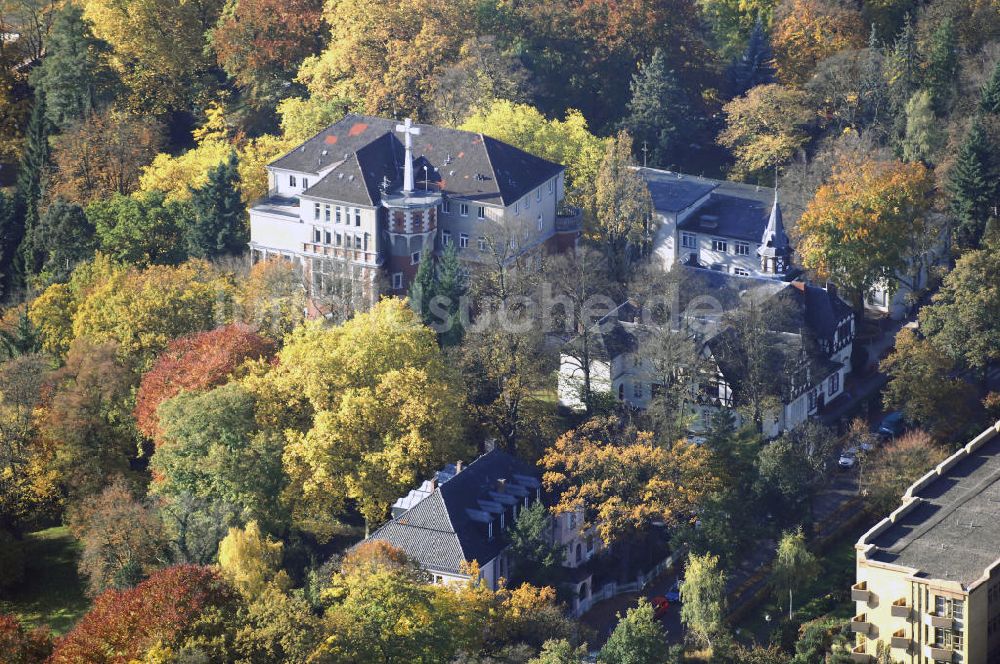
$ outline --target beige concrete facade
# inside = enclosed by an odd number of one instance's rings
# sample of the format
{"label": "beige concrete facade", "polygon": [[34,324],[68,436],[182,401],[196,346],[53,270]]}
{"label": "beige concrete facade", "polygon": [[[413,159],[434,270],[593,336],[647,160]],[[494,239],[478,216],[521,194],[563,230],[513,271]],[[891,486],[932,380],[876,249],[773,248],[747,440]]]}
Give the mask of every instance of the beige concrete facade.
{"label": "beige concrete facade", "polygon": [[952,662],[967,664],[1000,664],[1000,500],[1000,421],[929,472],[908,489],[899,508],[864,535],[857,544],[856,584],[852,587],[852,598],[856,603],[856,615],[850,624],[857,640],[851,657],[857,662],[898,662],[909,664]]}

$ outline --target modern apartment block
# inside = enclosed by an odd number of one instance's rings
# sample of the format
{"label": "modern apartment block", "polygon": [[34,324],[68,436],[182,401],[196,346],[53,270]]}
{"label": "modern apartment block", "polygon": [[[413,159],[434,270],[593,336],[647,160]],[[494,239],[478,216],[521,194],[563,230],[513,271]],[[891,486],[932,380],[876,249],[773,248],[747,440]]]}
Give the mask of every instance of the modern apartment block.
{"label": "modern apartment block", "polygon": [[1000,421],[922,477],[907,490],[900,507],[865,534],[857,544],[857,570],[851,598],[857,603],[857,614],[851,624],[857,640],[852,656],[856,662],[901,662],[905,664],[929,664],[939,662],[971,664],[1000,664]]}

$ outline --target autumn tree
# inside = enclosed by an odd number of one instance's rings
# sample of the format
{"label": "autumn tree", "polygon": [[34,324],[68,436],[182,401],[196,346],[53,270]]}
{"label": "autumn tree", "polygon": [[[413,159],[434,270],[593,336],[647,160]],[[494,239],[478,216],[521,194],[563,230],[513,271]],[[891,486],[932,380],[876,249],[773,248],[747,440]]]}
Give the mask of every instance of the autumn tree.
{"label": "autumn tree", "polygon": [[60,130],[68,129],[74,122],[79,121],[98,111],[111,100],[116,91],[117,77],[108,64],[109,46],[95,37],[88,22],[84,19],[82,7],[71,3],[56,11],[45,47],[46,53],[38,68],[32,75],[32,83],[46,98],[45,112],[52,125]]}
{"label": "autumn tree", "polygon": [[598,654],[597,661],[602,664],[660,664],[669,644],[662,626],[655,616],[653,606],[641,597],[637,607],[628,609],[625,615],[617,614],[618,622],[607,641]]}
{"label": "autumn tree", "polygon": [[301,325],[287,338],[276,367],[253,387],[266,412],[278,405],[276,417],[287,430],[290,419],[297,430],[289,430],[283,465],[291,481],[290,489],[296,522],[322,533],[334,527],[348,500],[354,501],[368,523],[379,523],[392,501],[432,465],[455,454],[460,424],[454,416],[454,405],[461,402],[445,366],[433,332],[422,325],[414,312],[400,299],[386,299],[340,326],[330,327],[318,321]]}
{"label": "autumn tree", "polygon": [[130,111],[140,114],[161,114],[168,110],[186,110],[190,108],[197,93],[209,85],[209,69],[212,64],[211,52],[205,48],[204,34],[217,22],[224,0],[201,0],[197,2],[176,3],[170,0],[142,0],[123,5],[112,0],[87,0],[83,3],[84,17],[91,22],[95,36],[113,47],[112,63],[129,92],[123,103]]}
{"label": "autumn tree", "polygon": [[967,429],[970,421],[975,421],[976,389],[962,378],[955,376],[956,361],[927,339],[919,337],[913,330],[904,328],[896,335],[894,351],[880,363],[880,369],[890,377],[882,398],[886,408],[901,410],[909,421],[920,426],[940,442],[951,442]]}
{"label": "autumn tree", "polygon": [[279,260],[259,261],[251,268],[248,276],[242,281],[236,294],[236,305],[239,319],[258,330],[260,335],[276,343],[303,321],[306,308],[306,295],[300,268],[287,261]]}
{"label": "autumn tree", "polygon": [[271,587],[287,590],[291,580],[281,568],[283,544],[264,535],[255,521],[250,521],[245,528],[230,528],[228,534],[219,544],[219,566],[223,574],[236,589],[245,597],[249,599],[259,595]]}
{"label": "autumn tree", "polygon": [[734,173],[744,178],[754,174],[767,174],[772,169],[790,159],[806,142],[808,137],[804,130],[812,115],[806,103],[806,95],[802,91],[776,84],[753,87],[746,96],[733,99],[722,108],[726,116],[726,127],[719,137],[719,142],[732,150],[736,158]]}
{"label": "autumn tree", "polygon": [[651,433],[637,430],[614,418],[594,418],[564,434],[546,451],[539,463],[544,470],[543,481],[545,488],[559,497],[552,509],[556,514],[584,510],[584,528],[593,526],[607,546],[617,545],[622,553],[623,569],[627,562],[629,548],[655,521],[675,525],[689,521],[694,509],[712,488],[715,481],[707,471],[708,451],[684,440],[668,445],[657,445]]}
{"label": "autumn tree", "polygon": [[587,649],[585,645],[575,647],[567,640],[562,639],[558,640],[554,639],[550,639],[544,643],[542,648],[537,657],[530,659],[527,664],[583,664],[587,655]]}
{"label": "autumn tree", "polygon": [[217,24],[210,31],[210,43],[219,64],[242,91],[253,107],[272,106],[285,95],[299,65],[305,57],[316,54],[321,47],[323,26],[322,3],[317,0],[296,0],[292,2],[278,2],[274,0],[228,0],[223,8]]}
{"label": "autumn tree", "polygon": [[933,184],[931,174],[919,163],[906,164],[896,161],[880,161],[843,159],[836,165],[829,181],[820,188],[798,222],[800,237],[799,252],[803,265],[831,278],[848,290],[856,310],[861,312],[865,295],[878,283],[897,284],[915,253],[911,250],[927,232],[929,197]]}
{"label": "autumn tree", "polygon": [[819,562],[806,546],[804,535],[800,527],[797,531],[784,532],[777,546],[775,561],[772,567],[772,578],[776,589],[788,590],[788,601],[789,621],[793,616],[793,592],[802,589],[817,578],[820,572]]}
{"label": "autumn tree", "polygon": [[142,268],[155,264],[176,265],[187,258],[183,236],[183,229],[192,223],[193,211],[188,203],[176,201],[166,201],[162,192],[147,192],[126,196],[119,194],[94,201],[86,207],[87,218],[94,226],[97,243],[101,252],[117,262]]}
{"label": "autumn tree", "polygon": [[70,528],[82,546],[79,564],[80,573],[87,577],[89,594],[97,596],[108,588],[122,589],[135,586],[147,575],[167,563],[166,550],[160,519],[152,507],[137,500],[124,480],[118,478],[110,483],[97,495],[77,505],[69,515]]}
{"label": "autumn tree", "polygon": [[935,444],[927,433],[920,430],[912,430],[888,442],[863,459],[859,481],[862,494],[870,508],[886,514],[898,507],[906,489],[949,455],[946,449]]}
{"label": "autumn tree", "polygon": [[808,421],[794,428],[762,447],[756,457],[757,475],[754,488],[757,494],[772,502],[769,511],[774,514],[790,516],[797,523],[808,522],[811,516],[813,499],[828,481],[830,460],[835,453],[838,442],[835,432],[815,421]]}
{"label": "autumn tree", "polygon": [[608,144],[596,182],[595,202],[596,232],[605,251],[610,279],[623,283],[629,278],[633,265],[648,247],[652,239],[652,224],[653,206],[649,190],[641,175],[632,169],[634,162],[631,152],[632,140],[627,132],[622,131]]}
{"label": "autumn tree", "polygon": [[844,3],[819,0],[784,0],[775,8],[773,42],[779,78],[782,82],[793,86],[802,84],[809,78],[818,62],[840,50],[863,47],[865,33],[860,14],[857,9]]}
{"label": "autumn tree", "polygon": [[[143,167],[139,182],[139,190],[146,193],[161,192],[169,202],[190,200],[193,192],[203,188],[208,184],[209,174],[228,161],[233,151],[233,145],[227,140],[222,140],[215,137],[198,141],[194,147],[178,154],[162,152],[155,155],[147,165]],[[265,164],[260,162],[259,168],[263,169]]]}
{"label": "autumn tree", "polygon": [[232,286],[205,262],[191,261],[176,267],[152,266],[144,270],[134,269],[118,270],[94,285],[82,300],[73,318],[73,334],[97,343],[117,341],[122,358],[134,358],[140,371],[150,368],[156,355],[165,349],[170,340],[191,333],[215,328],[226,320],[232,295]]}
{"label": "autumn tree", "polygon": [[146,118],[126,115],[112,109],[93,113],[74,123],[54,141],[52,157],[56,169],[51,185],[51,195],[82,205],[116,194],[129,194],[138,188],[141,169],[153,158],[160,141],[160,127],[155,121]]}
{"label": "autumn tree", "polygon": [[238,604],[236,592],[223,581],[218,572],[210,568],[193,566],[173,566],[157,572],[134,588],[125,591],[109,590],[97,597],[89,611],[57,645],[49,661],[53,664],[75,664],[86,661],[101,664],[123,661],[152,661],[145,658],[146,653],[153,650],[174,652],[183,650],[186,644],[194,642],[204,646],[201,656],[211,661],[224,661],[229,654],[223,649],[232,636],[224,622],[218,620],[234,613]]}
{"label": "autumn tree", "polygon": [[953,270],[946,275],[942,286],[932,299],[930,306],[922,308],[919,316],[921,332],[936,346],[952,358],[968,367],[984,374],[991,364],[1000,359],[1000,287],[992,276],[997,274],[998,251],[992,244],[983,249],[967,252],[958,259]]}
{"label": "autumn tree", "polygon": [[221,385],[236,375],[244,361],[270,357],[274,349],[273,343],[265,339],[244,325],[232,324],[209,331],[191,334],[172,340],[150,370],[143,375],[136,398],[134,414],[139,431],[151,439],[158,439],[161,433],[157,411],[158,406],[182,391],[199,392]]}
{"label": "autumn tree", "polygon": [[719,558],[710,554],[701,555],[691,554],[688,559],[684,577],[680,585],[681,604],[680,615],[681,621],[694,636],[703,643],[711,644],[723,629],[725,601],[726,575],[719,567]]}
{"label": "autumn tree", "polygon": [[14,664],[41,664],[46,661],[52,651],[52,636],[43,628],[27,629],[13,616],[6,614],[0,614],[0,660]]}

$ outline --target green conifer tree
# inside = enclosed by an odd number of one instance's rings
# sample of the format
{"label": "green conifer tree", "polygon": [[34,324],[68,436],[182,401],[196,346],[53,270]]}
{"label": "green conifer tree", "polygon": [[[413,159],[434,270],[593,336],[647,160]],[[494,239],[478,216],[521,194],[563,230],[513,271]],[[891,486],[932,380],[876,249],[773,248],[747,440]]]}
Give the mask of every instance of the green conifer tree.
{"label": "green conifer tree", "polygon": [[467,274],[459,258],[456,246],[452,243],[445,247],[437,266],[437,275],[436,294],[444,297],[441,303],[446,309],[448,323],[439,335],[439,340],[442,346],[453,346],[458,344],[464,335],[464,330],[460,314],[460,305],[462,296],[466,294],[468,283]]}
{"label": "green conifer tree", "polygon": [[957,36],[953,21],[948,18],[941,22],[931,35],[928,54],[926,59],[927,63],[925,85],[931,93],[935,111],[940,115],[946,113],[952,101],[958,73],[958,65]]}
{"label": "green conifer tree", "polygon": [[432,252],[424,250],[417,271],[408,293],[411,308],[419,314],[425,325],[431,325],[433,321],[430,315],[430,302],[436,293],[435,267]]}
{"label": "green conifer tree", "polygon": [[242,252],[248,240],[247,226],[244,219],[244,208],[240,191],[240,180],[235,153],[231,153],[229,159],[210,171],[208,181],[202,188],[192,189],[193,220],[187,231],[188,254],[193,257],[208,258],[229,254],[234,255]]}
{"label": "green conifer tree", "polygon": [[19,247],[12,265],[1,271],[10,276],[8,289],[22,283],[25,275],[36,274],[40,266],[40,257],[32,241],[36,234],[34,230],[38,224],[39,216],[38,206],[42,193],[51,153],[49,144],[50,124],[47,117],[44,93],[36,89],[35,100],[25,137],[25,146],[16,184],[17,217],[8,240]]}
{"label": "green conifer tree", "polygon": [[5,292],[3,286],[7,281],[9,269],[11,270],[19,241],[18,236],[18,228],[20,220],[17,213],[14,198],[6,194],[0,189],[0,296]]}
{"label": "green conifer tree", "polygon": [[40,273],[43,277],[42,283],[49,283],[67,280],[76,264],[92,257],[95,247],[95,229],[80,206],[57,198],[42,214],[37,225],[32,231],[36,236],[30,240],[37,249],[40,261]]}
{"label": "green conifer tree", "polygon": [[998,61],[993,71],[991,76],[985,84],[982,89],[980,105],[980,109],[983,113],[992,114],[1000,114],[1000,61]]}
{"label": "green conifer tree", "polygon": [[729,90],[732,97],[742,96],[754,86],[774,83],[776,70],[774,64],[774,60],[769,38],[759,16],[750,34],[746,48],[740,57],[733,60],[727,71]]}
{"label": "green conifer tree", "polygon": [[883,74],[886,84],[887,101],[893,120],[891,130],[893,140],[899,145],[905,136],[906,124],[905,107],[921,85],[921,59],[917,47],[915,31],[911,17],[907,13],[899,34],[892,48],[884,60]]}
{"label": "green conifer tree", "polygon": [[627,106],[628,112],[622,126],[633,136],[635,151],[639,154],[644,146],[648,150],[648,164],[655,166],[665,166],[678,161],[677,156],[681,136],[690,137],[692,114],[684,92],[674,71],[669,68],[664,50],[657,48],[652,57],[633,77],[631,85],[632,96]]}
{"label": "green conifer tree", "polygon": [[117,81],[115,74],[106,61],[106,56],[110,49],[109,45],[94,36],[80,6],[76,4],[68,4],[56,13],[45,47],[46,55],[41,64],[32,75],[32,81],[36,89],[41,90],[46,100],[46,113],[51,125],[63,131],[72,123],[89,115],[110,99]]}
{"label": "green conifer tree", "polygon": [[951,195],[951,208],[956,217],[955,238],[961,245],[968,247],[978,247],[987,223],[998,187],[991,175],[992,169],[992,156],[990,143],[980,121],[976,120],[968,132],[958,153],[955,164],[950,174],[949,187]]}

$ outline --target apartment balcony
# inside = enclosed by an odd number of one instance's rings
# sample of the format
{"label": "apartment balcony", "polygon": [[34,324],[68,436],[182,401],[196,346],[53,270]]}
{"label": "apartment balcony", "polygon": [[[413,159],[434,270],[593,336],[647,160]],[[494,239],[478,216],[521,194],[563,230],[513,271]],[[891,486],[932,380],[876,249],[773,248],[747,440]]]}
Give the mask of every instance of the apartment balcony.
{"label": "apartment balcony", "polygon": [[556,232],[576,232],[582,230],[582,210],[571,206],[563,206],[558,211],[555,220],[555,228]]}
{"label": "apartment balcony", "polygon": [[869,635],[871,631],[872,625],[867,619],[867,614],[860,614],[851,619],[851,632],[860,633],[865,635]]}
{"label": "apartment balcony", "polygon": [[906,598],[900,598],[892,603],[890,607],[891,616],[909,620],[911,616],[911,609]]}
{"label": "apartment balcony", "polygon": [[875,660],[875,656],[865,653],[865,645],[859,645],[852,649],[850,653],[850,657],[853,662],[860,664],[872,664]]}
{"label": "apartment balcony", "polygon": [[873,594],[867,589],[867,581],[862,581],[851,586],[851,597],[852,601],[857,602],[870,603]]}
{"label": "apartment balcony", "polygon": [[946,648],[936,645],[925,646],[924,653],[925,657],[935,661],[948,662],[954,661],[954,649]]}
{"label": "apartment balcony", "polygon": [[380,264],[377,253],[373,251],[366,251],[362,249],[354,248],[348,248],[339,246],[308,242],[303,244],[303,253],[313,256],[326,257],[343,261],[376,265]]}
{"label": "apartment balcony", "polygon": [[890,640],[890,644],[892,648],[896,648],[906,650],[908,651],[913,641],[906,635],[905,630],[900,629],[893,633]]}
{"label": "apartment balcony", "polygon": [[928,619],[928,623],[931,627],[943,629],[953,629],[954,625],[954,621],[952,617],[948,616],[940,616],[930,612],[927,617]]}

